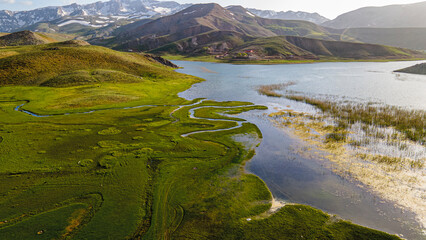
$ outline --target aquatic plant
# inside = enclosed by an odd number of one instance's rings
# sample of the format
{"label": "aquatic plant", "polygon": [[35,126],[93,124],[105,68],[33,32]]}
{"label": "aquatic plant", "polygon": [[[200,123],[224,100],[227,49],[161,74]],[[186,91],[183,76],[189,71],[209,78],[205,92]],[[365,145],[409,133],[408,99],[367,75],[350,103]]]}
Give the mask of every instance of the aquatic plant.
{"label": "aquatic plant", "polygon": [[295,85],[295,82],[288,82],[286,83],[277,84],[267,85],[262,85],[257,87],[257,90],[259,94],[268,96],[273,97],[283,97],[283,95],[276,92],[276,91],[281,90],[283,90],[289,86],[294,85]]}
{"label": "aquatic plant", "polygon": [[386,105],[382,106],[373,106],[368,104],[358,103],[351,103],[341,104],[330,101],[311,98],[305,96],[291,95],[287,95],[286,98],[297,101],[304,102],[319,108],[324,112],[328,113],[341,120],[346,121],[349,125],[359,121],[368,125],[372,125],[382,127],[392,127],[404,134],[407,139],[418,142],[423,145],[426,140],[426,111],[418,110],[410,110],[399,107]]}

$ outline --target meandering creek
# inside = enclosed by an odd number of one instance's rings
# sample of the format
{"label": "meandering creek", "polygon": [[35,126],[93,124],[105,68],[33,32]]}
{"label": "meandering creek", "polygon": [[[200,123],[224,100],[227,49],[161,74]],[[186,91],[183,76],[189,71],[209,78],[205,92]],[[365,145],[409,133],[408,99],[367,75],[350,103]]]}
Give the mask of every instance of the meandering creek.
{"label": "meandering creek", "polygon": [[309,105],[292,101],[284,98],[273,98],[261,95],[256,92],[256,87],[262,85],[295,82],[288,90],[302,93],[309,96],[320,97],[342,101],[348,100],[365,103],[373,102],[415,109],[426,110],[426,76],[393,73],[393,71],[416,64],[417,62],[362,63],[330,63],[283,65],[238,65],[194,62],[176,61],[175,63],[184,68],[177,71],[206,79],[206,81],[195,85],[179,95],[187,99],[205,98],[218,101],[247,101],[270,108],[266,111],[252,111],[238,116],[258,125],[263,135],[263,141],[256,151],[256,155],[247,165],[247,170],[262,178],[267,184],[275,198],[289,202],[307,204],[362,225],[399,235],[407,239],[425,239],[424,230],[413,212],[399,208],[392,202],[386,201],[357,182],[348,178],[344,178],[334,173],[332,164],[324,159],[307,154],[310,146],[273,124],[266,115],[281,109],[290,109],[301,112],[315,113],[317,110]]}

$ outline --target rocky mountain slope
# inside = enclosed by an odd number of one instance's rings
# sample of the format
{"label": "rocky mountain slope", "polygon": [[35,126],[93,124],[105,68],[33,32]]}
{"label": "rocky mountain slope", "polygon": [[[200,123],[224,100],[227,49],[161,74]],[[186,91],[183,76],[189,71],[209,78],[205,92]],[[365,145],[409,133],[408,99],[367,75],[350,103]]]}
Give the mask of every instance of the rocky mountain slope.
{"label": "rocky mountain slope", "polygon": [[[107,44],[118,49],[127,49],[147,51],[158,48],[177,41],[200,35],[204,37],[209,36],[204,34],[216,32],[231,32],[240,36],[251,37],[269,37],[281,35],[306,36],[311,36],[317,38],[333,40],[333,35],[323,28],[313,23],[302,21],[289,21],[277,19],[266,19],[258,17],[251,13],[243,7],[237,6],[230,7],[226,9],[217,4],[197,4],[173,15],[164,17],[122,32],[114,39]],[[224,34],[215,34],[215,37],[221,36]],[[198,44],[196,39],[194,39],[194,45]],[[220,41],[220,39],[213,39],[210,41]]]}
{"label": "rocky mountain slope", "polygon": [[292,20],[299,20],[312,22],[316,24],[321,24],[325,22],[331,20],[325,17],[324,17],[317,13],[311,13],[300,11],[294,12],[296,11],[279,11],[279,12],[271,10],[261,10],[252,8],[248,8],[249,11],[254,14],[260,17],[265,18],[273,19]]}
{"label": "rocky mountain slope", "polygon": [[[112,22],[121,19],[136,20],[145,18],[149,18],[163,16],[175,13],[188,7],[188,4],[181,4],[171,1],[141,0],[112,0],[105,2],[98,2],[84,5],[74,4],[63,6],[41,8],[29,11],[16,11],[0,10],[0,32],[12,32],[39,23],[52,21],[62,19],[66,17],[76,23],[97,28],[106,26]],[[91,22],[86,19],[81,19],[82,16],[102,17],[95,22]],[[65,21],[59,24],[71,24]]]}
{"label": "rocky mountain slope", "polygon": [[426,27],[426,1],[413,4],[397,5],[392,5],[381,7],[366,7],[340,15],[336,19],[325,22],[321,25],[328,27],[340,29],[368,27],[377,28],[421,28]]}

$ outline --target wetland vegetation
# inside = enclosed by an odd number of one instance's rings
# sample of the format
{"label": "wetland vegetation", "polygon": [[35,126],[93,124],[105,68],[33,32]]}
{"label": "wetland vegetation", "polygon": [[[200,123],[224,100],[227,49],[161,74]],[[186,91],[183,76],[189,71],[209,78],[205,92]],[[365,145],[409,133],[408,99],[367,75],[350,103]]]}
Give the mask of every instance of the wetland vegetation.
{"label": "wetland vegetation", "polygon": [[310,97],[287,91],[286,94],[277,93],[278,90],[284,90],[285,84],[276,84],[269,86],[262,86],[257,89],[260,94],[276,97],[285,97],[292,100],[309,104],[319,109],[319,113],[306,113],[289,110],[282,110],[269,115],[278,127],[291,129],[292,133],[317,149],[324,151],[326,154],[325,158],[333,163],[332,167],[335,172],[343,177],[356,180],[363,184],[386,199],[393,201],[405,209],[409,209],[417,214],[417,218],[420,224],[424,224],[425,217],[421,190],[426,181],[423,174],[426,158],[426,153],[424,148],[426,128],[426,112],[422,110],[411,110],[400,107],[369,103],[361,103],[346,101],[342,102]]}
{"label": "wetland vegetation", "polygon": [[[256,146],[263,136],[255,125],[243,121],[240,128],[234,128],[241,119],[220,114],[234,114],[264,108],[243,102],[188,101],[177,97],[177,93],[186,89],[202,79],[178,73],[142,55],[117,52],[99,47],[50,44],[31,47],[0,48],[0,85],[0,225],[0,239],[235,239],[399,239],[398,237],[343,221],[308,206],[288,204],[273,214],[265,216],[271,206],[272,196],[264,182],[254,175],[247,174],[241,166],[252,156],[254,150],[235,140],[234,136],[247,136]],[[39,118],[22,111],[45,115]],[[194,118],[189,114],[195,108]],[[223,129],[215,132],[198,132]]]}

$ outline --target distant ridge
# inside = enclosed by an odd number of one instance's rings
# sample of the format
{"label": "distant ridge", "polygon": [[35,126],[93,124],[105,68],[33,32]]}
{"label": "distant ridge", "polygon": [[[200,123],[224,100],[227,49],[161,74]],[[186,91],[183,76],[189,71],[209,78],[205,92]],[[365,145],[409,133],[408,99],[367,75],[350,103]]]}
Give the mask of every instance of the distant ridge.
{"label": "distant ridge", "polygon": [[300,11],[294,12],[296,11],[279,11],[279,12],[271,10],[261,10],[252,8],[248,8],[249,11],[254,14],[260,17],[265,18],[275,19],[290,20],[299,20],[312,22],[316,24],[321,24],[325,22],[331,20],[317,13],[312,13]]}
{"label": "distant ridge", "polygon": [[426,50],[426,28],[349,28],[341,31],[341,39],[347,41],[352,41],[375,44],[379,44],[412,49],[417,50]]}
{"label": "distant ridge", "polygon": [[339,29],[354,28],[361,28],[365,27],[374,28],[422,28],[426,27],[426,1],[417,3],[400,5],[392,5],[381,7],[367,7],[358,9],[341,15],[333,20],[325,22],[321,25],[328,27]]}

